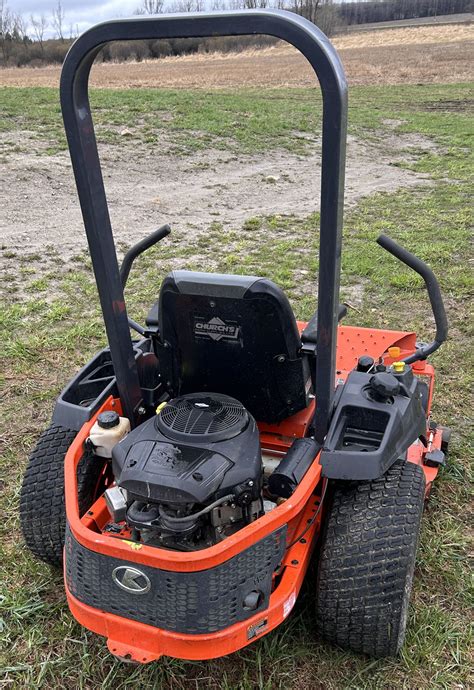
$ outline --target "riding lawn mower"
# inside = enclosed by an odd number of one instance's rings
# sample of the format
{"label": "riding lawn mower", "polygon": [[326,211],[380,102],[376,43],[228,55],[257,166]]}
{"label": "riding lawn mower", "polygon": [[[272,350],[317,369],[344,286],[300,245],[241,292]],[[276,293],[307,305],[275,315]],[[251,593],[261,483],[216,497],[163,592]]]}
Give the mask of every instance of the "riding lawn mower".
{"label": "riding lawn mower", "polygon": [[[307,584],[314,601],[314,621],[321,637],[341,647],[377,657],[397,655],[403,643],[424,502],[445,459],[450,433],[431,419],[435,371],[427,359],[447,338],[447,322],[438,283],[427,265],[383,234],[377,243],[424,278],[436,324],[436,336],[430,344],[418,342],[415,332],[342,326],[346,310],[339,297],[347,105],[347,88],[343,69],[335,49],[319,29],[299,15],[282,11],[252,11],[134,18],[103,23],[88,30],[71,47],[62,70],[60,93],[64,124],[109,344],[66,385],[55,405],[51,426],[42,434],[30,458],[21,490],[21,525],[27,545],[44,562],[63,567],[66,595],[72,615],[85,627],[105,637],[111,653],[122,659],[145,664],[163,655],[198,661],[227,655],[267,635],[291,614],[306,574],[314,580]],[[88,96],[89,71],[100,48],[112,41],[248,35],[266,34],[291,43],[307,58],[320,83],[323,104],[318,293],[318,309],[308,323],[297,321],[286,295],[272,280],[259,277],[174,270],[164,280],[143,326],[128,316],[123,292],[135,258],[170,234],[167,224],[131,248],[118,265]]]}

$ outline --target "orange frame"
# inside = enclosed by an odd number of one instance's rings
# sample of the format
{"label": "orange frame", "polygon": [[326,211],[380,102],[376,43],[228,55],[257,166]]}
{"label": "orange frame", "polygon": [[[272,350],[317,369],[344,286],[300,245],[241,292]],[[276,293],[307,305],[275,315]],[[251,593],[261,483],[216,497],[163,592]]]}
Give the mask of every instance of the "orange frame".
{"label": "orange frame", "polygon": [[[104,498],[100,497],[83,517],[79,517],[76,470],[91,428],[101,411],[111,409],[122,412],[119,399],[109,398],[91,420],[82,427],[68,451],[65,460],[65,491],[67,520],[74,538],[87,549],[129,562],[177,572],[192,572],[216,567],[257,542],[283,525],[287,525],[287,541],[291,544],[297,535],[302,533],[317,510],[321,499],[321,468],[318,456],[291,497],[273,510],[218,544],[196,552],[177,552],[121,539],[101,531],[109,518]],[[171,632],[102,611],[81,603],[66,589],[69,607],[76,619],[87,628],[106,637],[108,647],[113,654],[141,663],[147,663],[163,655],[192,660],[202,660],[224,656],[241,648],[275,628],[289,615],[301,588],[318,534],[324,508],[322,508],[305,535],[286,551],[280,571],[282,575],[270,596],[268,609],[218,632],[202,635],[193,635]],[[389,364],[392,360],[387,356],[388,347],[399,346],[403,358],[415,349],[415,334],[340,326],[338,336],[337,367],[337,382],[343,382],[361,354],[368,354]],[[285,453],[295,438],[307,435],[314,409],[313,400],[308,408],[276,425],[259,424],[262,448]],[[422,466],[426,476],[428,494],[438,470],[422,464],[426,448],[417,441],[409,449],[408,460]],[[431,366],[417,361],[413,371],[429,379],[429,410],[433,392],[434,372]],[[441,432],[435,431],[429,437],[433,448],[441,446]],[[306,325],[299,321],[300,330]]]}

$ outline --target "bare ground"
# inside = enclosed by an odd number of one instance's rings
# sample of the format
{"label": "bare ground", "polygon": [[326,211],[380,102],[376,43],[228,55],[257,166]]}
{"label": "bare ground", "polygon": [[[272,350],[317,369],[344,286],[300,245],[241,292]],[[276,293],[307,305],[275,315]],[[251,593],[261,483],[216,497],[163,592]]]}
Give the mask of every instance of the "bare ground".
{"label": "bare ground", "polygon": [[[309,155],[302,156],[279,150],[255,155],[237,155],[211,149],[179,158],[170,156],[160,145],[160,153],[143,145],[136,146],[128,139],[123,147],[107,145],[101,147],[104,176],[116,241],[131,243],[162,223],[169,222],[175,229],[195,237],[205,232],[211,223],[218,222],[225,228],[241,228],[244,221],[252,217],[272,214],[306,216],[319,208],[320,145],[316,138],[312,143]],[[36,141],[30,152],[11,153],[0,168],[0,185],[9,192],[4,199],[0,233],[4,256],[14,252],[38,255],[50,244],[66,260],[87,247],[68,154],[62,152],[52,156],[41,155]],[[429,182],[424,177],[394,165],[408,156],[399,152],[414,147],[414,153],[432,147],[431,141],[419,136],[392,134],[376,145],[349,138],[346,180],[346,206],[377,191],[391,191]]]}
{"label": "bare ground", "polygon": [[[339,51],[350,85],[381,84],[453,83],[472,80],[472,66],[474,62],[474,23],[442,26],[425,26],[367,32],[354,33],[334,38],[334,44]],[[226,54],[198,54],[137,63],[96,63],[92,73],[92,84],[101,88],[146,87],[179,88],[207,88],[307,86],[316,84],[314,74],[305,59],[289,45],[279,44],[271,48]],[[60,66],[0,69],[0,86],[59,86]]]}

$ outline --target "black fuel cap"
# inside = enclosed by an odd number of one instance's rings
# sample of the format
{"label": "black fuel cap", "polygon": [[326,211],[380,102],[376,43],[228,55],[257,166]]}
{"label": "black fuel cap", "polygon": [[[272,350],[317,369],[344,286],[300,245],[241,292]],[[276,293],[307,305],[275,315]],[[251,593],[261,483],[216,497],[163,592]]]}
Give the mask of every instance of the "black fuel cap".
{"label": "black fuel cap", "polygon": [[374,364],[374,359],[368,355],[364,355],[358,358],[357,371],[362,372],[366,372],[370,370]]}
{"label": "black fuel cap", "polygon": [[120,419],[118,413],[114,411],[106,411],[99,414],[98,419],[98,424],[100,428],[107,429],[112,428],[118,426],[120,422]]}
{"label": "black fuel cap", "polygon": [[384,402],[398,394],[400,389],[400,385],[396,377],[389,373],[383,372],[377,372],[370,380],[370,387],[375,399]]}

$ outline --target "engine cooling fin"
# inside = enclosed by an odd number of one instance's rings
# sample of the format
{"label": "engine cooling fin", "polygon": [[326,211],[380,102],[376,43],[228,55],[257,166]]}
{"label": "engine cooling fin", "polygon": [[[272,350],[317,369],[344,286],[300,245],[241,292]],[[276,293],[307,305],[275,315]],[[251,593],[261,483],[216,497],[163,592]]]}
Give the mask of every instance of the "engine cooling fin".
{"label": "engine cooling fin", "polygon": [[242,432],[249,423],[249,416],[247,411],[241,403],[233,398],[224,395],[211,393],[196,393],[176,398],[165,406],[157,417],[156,423],[159,431],[169,439],[185,441],[197,437],[202,441],[220,441],[232,438]]}

